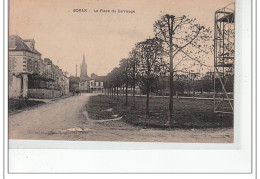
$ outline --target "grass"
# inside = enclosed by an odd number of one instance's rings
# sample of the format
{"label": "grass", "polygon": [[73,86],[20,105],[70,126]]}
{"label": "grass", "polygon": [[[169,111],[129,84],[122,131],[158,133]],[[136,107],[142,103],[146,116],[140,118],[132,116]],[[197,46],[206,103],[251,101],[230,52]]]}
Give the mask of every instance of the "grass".
{"label": "grass", "polygon": [[[133,98],[129,96],[129,102],[128,106],[125,106],[125,101],[123,96],[118,102],[115,100],[103,95],[97,96],[91,96],[87,108],[90,117],[95,120],[109,119],[113,118],[112,115],[119,114],[117,115],[122,116],[124,121],[133,125],[144,127],[167,128],[224,128],[233,127],[233,115],[229,114],[213,113],[213,100],[204,100],[182,99],[174,99],[174,114],[173,118],[174,122],[171,126],[164,124],[167,122],[168,106],[169,98],[161,97],[154,97],[150,98],[150,111],[149,115],[145,115],[145,105],[146,97],[136,97],[136,109],[133,108]],[[105,111],[110,108],[114,109],[111,111]]]}
{"label": "grass", "polygon": [[28,109],[34,106],[40,105],[46,103],[42,101],[29,100],[25,99],[9,99],[8,102],[8,114],[13,114],[22,110]]}

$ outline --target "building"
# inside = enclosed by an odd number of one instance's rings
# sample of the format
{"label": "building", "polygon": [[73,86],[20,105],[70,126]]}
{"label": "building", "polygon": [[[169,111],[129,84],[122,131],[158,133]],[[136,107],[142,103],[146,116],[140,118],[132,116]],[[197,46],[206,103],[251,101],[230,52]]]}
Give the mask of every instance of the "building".
{"label": "building", "polygon": [[27,97],[28,95],[28,74],[30,74],[42,72],[44,67],[41,66],[41,55],[35,48],[35,41],[32,39],[24,40],[18,36],[16,35],[13,35],[9,36],[9,44],[8,61],[9,67],[8,65],[9,89],[9,98]]}
{"label": "building", "polygon": [[76,76],[70,77],[70,91],[76,91],[78,90],[82,92],[93,93],[103,93],[104,91],[104,81],[105,77],[103,76],[99,76],[94,73],[91,74],[90,77],[88,76],[87,71],[87,65],[85,59],[85,55],[83,55],[82,64],[81,62],[80,69],[80,77],[74,77]]}
{"label": "building", "polygon": [[69,79],[69,90],[70,92],[74,92],[79,90],[80,78],[75,76],[70,76]]}
{"label": "building", "polygon": [[67,92],[69,88],[68,83],[68,79],[63,75],[63,71],[58,66],[53,64],[49,58],[44,58],[44,60],[40,57],[43,55],[36,50],[35,45],[35,39],[26,39],[24,40],[20,37],[16,35],[10,35],[9,38],[9,44],[8,71],[9,89],[8,98],[26,98],[30,97],[35,98],[52,98],[59,97],[63,95]]}
{"label": "building", "polygon": [[88,79],[84,80],[80,80],[79,85],[79,90],[82,92],[91,92],[90,89],[90,80]]}
{"label": "building", "polygon": [[69,78],[67,73],[65,72],[63,72],[62,78],[62,82],[63,84],[62,85],[63,89],[62,90],[64,94],[65,95],[69,95]]}
{"label": "building", "polygon": [[85,61],[85,56],[83,53],[83,57],[82,62],[80,66],[80,78],[79,85],[78,87],[81,92],[90,92],[90,79],[87,74],[87,65]]}
{"label": "building", "polygon": [[87,65],[85,61],[85,55],[83,54],[82,64],[80,66],[80,80],[84,80],[88,79],[87,70]]}
{"label": "building", "polygon": [[104,76],[96,76],[95,78],[90,80],[90,88],[91,92],[96,93],[103,93],[104,91],[104,82],[106,77]]}

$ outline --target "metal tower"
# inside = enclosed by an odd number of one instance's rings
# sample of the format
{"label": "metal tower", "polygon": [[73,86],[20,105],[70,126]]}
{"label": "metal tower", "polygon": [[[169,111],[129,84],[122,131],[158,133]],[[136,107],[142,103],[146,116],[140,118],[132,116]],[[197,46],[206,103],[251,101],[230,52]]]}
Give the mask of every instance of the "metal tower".
{"label": "metal tower", "polygon": [[233,94],[234,74],[234,70],[235,38],[235,3],[233,3],[221,9],[220,9],[215,12],[214,37],[214,112],[233,113]]}

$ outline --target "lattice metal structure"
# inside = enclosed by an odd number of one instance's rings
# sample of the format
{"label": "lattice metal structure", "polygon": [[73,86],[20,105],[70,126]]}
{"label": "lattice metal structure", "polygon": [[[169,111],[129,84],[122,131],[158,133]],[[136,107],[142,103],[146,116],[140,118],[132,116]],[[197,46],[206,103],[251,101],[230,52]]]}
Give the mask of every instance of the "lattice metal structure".
{"label": "lattice metal structure", "polygon": [[233,93],[234,77],[235,43],[235,3],[233,3],[221,9],[220,9],[215,12],[214,43],[214,112],[229,113],[233,113]]}

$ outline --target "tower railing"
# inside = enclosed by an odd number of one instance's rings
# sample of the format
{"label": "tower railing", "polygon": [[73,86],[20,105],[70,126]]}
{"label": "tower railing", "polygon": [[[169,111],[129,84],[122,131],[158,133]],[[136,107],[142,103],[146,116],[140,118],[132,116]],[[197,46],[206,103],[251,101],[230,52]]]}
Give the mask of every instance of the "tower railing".
{"label": "tower railing", "polygon": [[234,109],[233,108],[233,97],[234,77],[235,43],[235,2],[225,7],[216,11],[215,13],[214,34],[214,112],[229,113],[233,113]]}

